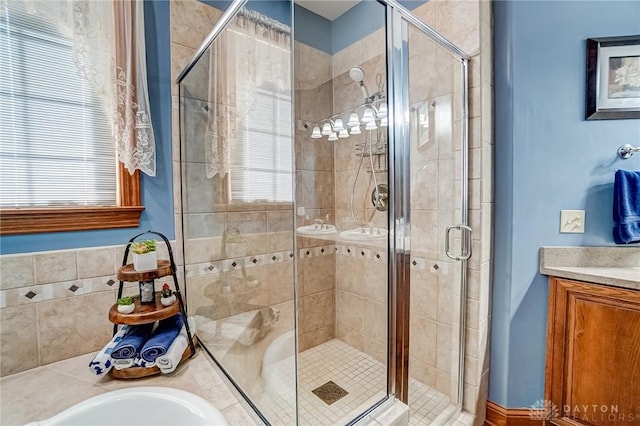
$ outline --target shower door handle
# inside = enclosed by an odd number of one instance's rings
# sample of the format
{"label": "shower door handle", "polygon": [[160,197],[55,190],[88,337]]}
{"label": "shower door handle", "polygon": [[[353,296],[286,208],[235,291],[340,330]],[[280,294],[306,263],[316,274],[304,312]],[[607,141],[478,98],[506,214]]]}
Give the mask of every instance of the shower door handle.
{"label": "shower door handle", "polygon": [[[472,253],[471,246],[471,241],[472,229],[468,226],[460,224],[455,225],[451,225],[446,228],[445,239],[445,252],[448,257],[452,259],[457,261],[466,260],[470,258]],[[456,229],[461,231],[461,239],[462,243],[461,252],[459,255],[455,255],[450,252],[450,235],[452,229]]]}

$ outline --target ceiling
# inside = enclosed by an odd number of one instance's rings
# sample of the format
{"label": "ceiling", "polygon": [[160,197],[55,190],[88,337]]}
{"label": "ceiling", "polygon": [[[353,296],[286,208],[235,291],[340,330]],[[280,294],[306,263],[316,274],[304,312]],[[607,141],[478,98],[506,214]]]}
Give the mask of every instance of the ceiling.
{"label": "ceiling", "polygon": [[296,4],[297,4],[331,21],[333,21],[360,2],[360,0],[296,0]]}

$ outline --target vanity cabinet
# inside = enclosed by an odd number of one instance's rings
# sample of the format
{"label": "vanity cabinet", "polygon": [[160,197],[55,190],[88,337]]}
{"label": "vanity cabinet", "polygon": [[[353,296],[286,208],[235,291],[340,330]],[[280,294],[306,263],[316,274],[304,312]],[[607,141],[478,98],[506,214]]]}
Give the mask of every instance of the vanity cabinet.
{"label": "vanity cabinet", "polygon": [[640,291],[554,277],[550,277],[545,388],[545,398],[548,411],[546,420],[553,424],[562,425],[586,424],[591,425],[609,425],[640,424]]}

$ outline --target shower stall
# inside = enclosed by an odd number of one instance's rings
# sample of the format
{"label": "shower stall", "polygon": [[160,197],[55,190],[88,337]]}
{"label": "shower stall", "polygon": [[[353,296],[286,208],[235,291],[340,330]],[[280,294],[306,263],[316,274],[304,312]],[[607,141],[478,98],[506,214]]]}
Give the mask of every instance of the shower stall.
{"label": "shower stall", "polygon": [[186,296],[189,314],[195,316],[199,342],[265,422],[276,425],[352,424],[397,398],[410,406],[410,425],[446,421],[462,409],[464,376],[467,263],[471,255],[471,229],[468,223],[467,154],[468,56],[394,0],[325,3],[346,4],[338,17],[321,17],[313,11],[313,1],[206,1],[223,5],[224,13],[178,79],[180,118],[180,164]]}

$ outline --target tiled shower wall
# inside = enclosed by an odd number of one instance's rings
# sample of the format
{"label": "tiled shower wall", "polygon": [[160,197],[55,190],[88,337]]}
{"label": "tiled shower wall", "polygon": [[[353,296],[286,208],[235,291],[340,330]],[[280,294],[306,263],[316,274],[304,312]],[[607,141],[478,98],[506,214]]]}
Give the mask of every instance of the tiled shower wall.
{"label": "tiled shower wall", "polygon": [[[469,217],[473,232],[473,255],[468,265],[467,315],[465,371],[464,408],[477,415],[476,422],[483,423],[487,392],[488,368],[487,342],[490,298],[493,191],[492,81],[491,54],[491,2],[442,0],[428,3],[413,10],[416,15],[472,56],[469,72]],[[443,253],[444,228],[459,216],[459,206],[454,194],[459,193],[459,181],[455,184],[454,175],[460,164],[460,116],[453,116],[448,138],[440,135],[437,149],[418,150],[412,143],[412,236],[411,375],[447,394],[455,392],[457,377],[452,374],[452,366],[458,356],[455,352],[460,294],[455,265]],[[337,256],[336,261],[336,337],[380,359],[382,353],[368,334],[375,334],[378,327],[361,327],[369,322],[378,286],[386,286],[386,281],[376,284],[375,265],[364,259],[347,259]],[[450,111],[459,111],[460,76],[458,63],[441,49],[415,39],[415,34],[410,34],[412,78],[410,85],[412,102],[418,100],[413,90],[422,91],[425,99],[437,100],[442,104],[450,101]],[[365,82],[371,91],[375,90],[376,56],[384,42],[380,30],[332,56],[332,72],[334,79],[334,112],[343,111],[361,96],[357,87],[345,74],[353,65],[361,65],[365,70]],[[346,218],[350,213],[345,209],[356,158],[352,145],[358,138],[353,137],[334,142],[336,226],[341,229],[354,227]],[[386,225],[386,216],[383,221],[376,226]]]}
{"label": "tiled shower wall", "polygon": [[466,300],[467,312],[464,400],[464,409],[476,415],[475,424],[482,424],[484,420],[488,387],[488,332],[492,247],[493,176],[493,87],[491,36],[491,1],[466,1],[442,0],[424,4],[413,11],[419,18],[450,40],[471,56],[469,75],[469,190],[470,225],[473,229],[472,256],[468,265],[468,288]]}
{"label": "tiled shower wall", "polygon": [[[302,255],[297,258],[297,277],[299,330],[298,328],[299,350],[303,351],[332,339],[335,335],[335,255],[332,251],[323,256],[307,256],[303,254],[314,252],[313,248],[328,244],[325,240],[297,236],[297,245]],[[301,130],[296,126],[295,142],[296,182],[296,198],[298,211],[297,226],[303,226],[318,220],[334,223],[335,213],[333,201],[335,197],[333,143],[325,139],[310,139],[310,128]],[[315,122],[332,115],[332,100],[331,55],[301,43],[295,41],[295,89],[296,93],[295,114],[297,122]]]}
{"label": "tiled shower wall", "polygon": [[[457,357],[453,325],[459,316],[459,274],[455,273],[455,265],[444,255],[441,238],[445,226],[454,222],[454,181],[455,173],[452,117],[454,89],[454,60],[427,38],[410,32],[410,86],[411,103],[438,101],[438,113],[432,116],[430,142],[419,148],[414,134],[411,140],[411,227],[412,244],[410,342],[410,375],[453,399],[457,390],[455,368]],[[363,251],[355,246],[355,258],[338,256],[336,282],[337,288],[337,336],[342,340],[382,361],[386,359],[387,266],[368,256],[359,256]],[[365,70],[365,83],[371,93],[379,90],[378,81],[386,87],[385,34],[382,28],[335,54],[333,58],[334,86],[334,112],[344,111],[363,102],[359,86],[348,77],[349,68],[358,65]],[[350,218],[350,197],[360,160],[354,153],[356,143],[363,143],[364,134],[334,142],[336,170],[336,206],[338,225],[341,229],[358,227]],[[355,197],[357,201],[355,213],[360,221],[372,212],[369,196],[372,189],[369,161],[366,157],[356,187]],[[375,226],[387,228],[387,212],[378,212],[372,221]],[[387,173],[378,174],[379,182],[387,183]],[[436,62],[436,54],[443,56]]]}
{"label": "tiled shower wall", "polygon": [[[347,249],[338,251],[336,262],[336,337],[386,364],[387,336],[387,267],[386,242],[379,244],[351,245],[343,241]],[[359,84],[351,79],[348,74],[351,67],[360,66],[364,71],[364,83],[371,95],[379,91],[386,91],[386,46],[384,29],[380,29],[334,54],[332,58],[333,92],[333,113],[342,113],[342,119],[346,122],[352,109],[363,104],[364,100]],[[369,157],[365,157],[361,163],[361,157],[356,154],[356,144],[364,144],[366,131],[362,125],[362,134],[333,142],[336,180],[335,197],[336,225],[339,230],[354,229],[371,217],[373,211],[370,195],[374,188]],[[376,227],[387,229],[387,212],[377,210],[371,222]],[[382,128],[372,136],[375,146],[377,142],[386,143],[386,128]],[[374,157],[374,168],[386,169],[387,157]],[[378,184],[387,183],[387,172],[376,174]],[[353,214],[357,223],[352,219],[351,202],[353,190]],[[362,107],[357,111],[362,115]]]}

